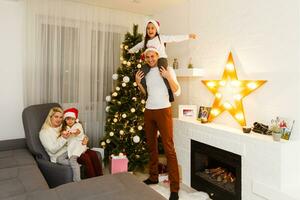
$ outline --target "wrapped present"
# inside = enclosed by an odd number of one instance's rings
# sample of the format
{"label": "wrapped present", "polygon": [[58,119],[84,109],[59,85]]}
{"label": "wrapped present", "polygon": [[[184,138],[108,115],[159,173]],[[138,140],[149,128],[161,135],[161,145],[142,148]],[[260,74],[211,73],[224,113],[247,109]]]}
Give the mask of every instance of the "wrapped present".
{"label": "wrapped present", "polygon": [[158,177],[158,181],[161,182],[169,182],[168,173],[161,173],[163,174],[159,174]]}
{"label": "wrapped present", "polygon": [[126,156],[126,155],[121,154],[117,155],[119,156],[111,155],[110,160],[110,173],[113,174],[117,173],[126,172],[128,171],[128,160]]}

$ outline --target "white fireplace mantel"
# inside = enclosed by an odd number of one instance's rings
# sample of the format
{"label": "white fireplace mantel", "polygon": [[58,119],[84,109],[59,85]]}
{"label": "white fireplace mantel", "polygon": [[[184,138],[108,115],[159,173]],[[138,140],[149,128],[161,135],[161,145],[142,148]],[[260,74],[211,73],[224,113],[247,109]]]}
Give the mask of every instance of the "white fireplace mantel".
{"label": "white fireplace mantel", "polygon": [[[190,185],[191,175],[190,167],[191,159],[191,140],[195,140],[242,156],[242,200],[263,200],[267,199],[272,200],[286,200],[300,200],[300,194],[296,193],[300,190],[300,141],[290,141],[282,140],[278,142],[273,141],[272,137],[255,133],[245,134],[241,130],[222,125],[212,123],[202,124],[196,120],[174,119],[174,136],[175,146],[177,153],[178,161],[182,168],[182,180],[185,184]],[[291,191],[297,191],[292,194]]]}

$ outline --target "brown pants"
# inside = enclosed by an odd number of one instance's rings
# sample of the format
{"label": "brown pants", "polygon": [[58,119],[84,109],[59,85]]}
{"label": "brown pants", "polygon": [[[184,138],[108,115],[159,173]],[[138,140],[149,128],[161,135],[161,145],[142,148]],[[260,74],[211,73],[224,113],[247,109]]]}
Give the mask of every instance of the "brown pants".
{"label": "brown pants", "polygon": [[178,165],[173,139],[173,129],[172,112],[171,108],[160,109],[152,110],[146,109],[144,115],[145,125],[145,129],[147,141],[150,153],[150,160],[149,164],[150,172],[149,170],[150,176],[150,180],[154,181],[158,180],[158,156],[157,135],[157,131],[159,131],[161,136],[165,154],[167,158],[168,172],[170,183],[170,188],[171,192],[178,192],[179,188],[179,176]]}

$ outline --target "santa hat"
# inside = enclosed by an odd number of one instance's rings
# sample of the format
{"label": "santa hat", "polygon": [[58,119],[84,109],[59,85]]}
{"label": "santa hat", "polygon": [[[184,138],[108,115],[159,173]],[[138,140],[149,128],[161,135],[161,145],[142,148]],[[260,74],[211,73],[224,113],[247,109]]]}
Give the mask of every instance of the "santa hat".
{"label": "santa hat", "polygon": [[146,24],[146,28],[148,24],[151,23],[155,26],[157,33],[158,34],[159,34],[160,26],[160,25],[159,21],[151,19],[147,21]]}
{"label": "santa hat", "polygon": [[79,118],[78,117],[78,110],[75,108],[68,108],[70,109],[66,109],[64,112],[64,119],[68,118],[66,117],[71,117],[75,119]]}
{"label": "santa hat", "polygon": [[151,46],[147,48],[144,52],[145,56],[147,52],[152,51],[156,52],[158,55],[159,57],[159,51],[154,47]]}

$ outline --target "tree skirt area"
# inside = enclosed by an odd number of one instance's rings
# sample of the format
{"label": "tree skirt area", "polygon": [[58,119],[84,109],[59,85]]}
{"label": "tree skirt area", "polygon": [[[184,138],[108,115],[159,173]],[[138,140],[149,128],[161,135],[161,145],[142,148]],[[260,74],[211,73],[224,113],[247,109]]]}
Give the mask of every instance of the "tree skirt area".
{"label": "tree skirt area", "polygon": [[[206,192],[197,191],[183,184],[181,184],[181,187],[179,193],[179,199],[182,200],[211,200]],[[169,198],[170,192],[169,183],[167,182],[160,182],[159,184],[151,185],[150,187],[159,193],[167,199]]]}

